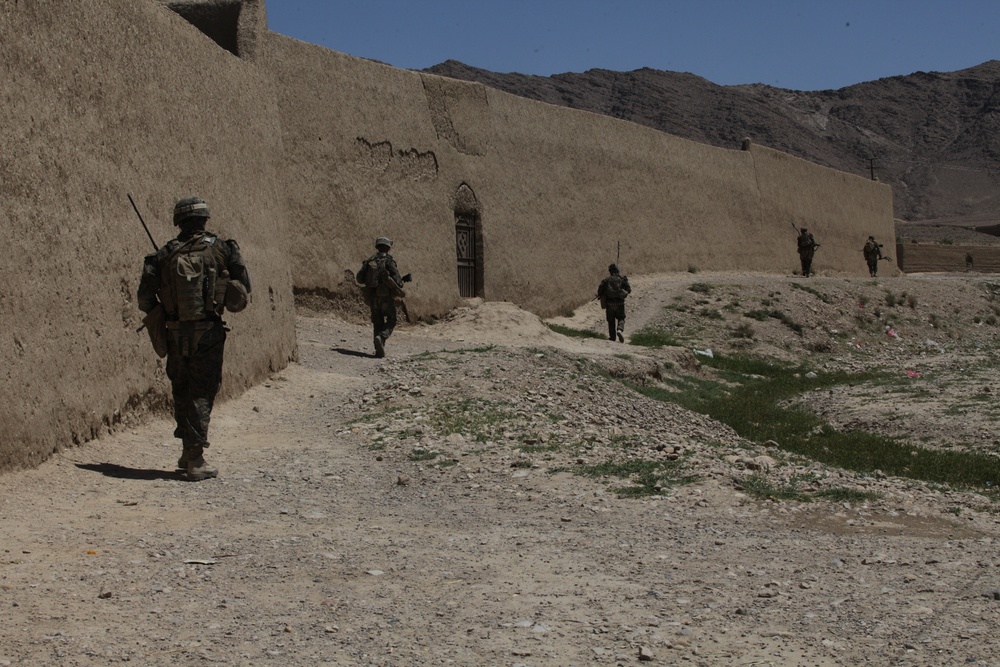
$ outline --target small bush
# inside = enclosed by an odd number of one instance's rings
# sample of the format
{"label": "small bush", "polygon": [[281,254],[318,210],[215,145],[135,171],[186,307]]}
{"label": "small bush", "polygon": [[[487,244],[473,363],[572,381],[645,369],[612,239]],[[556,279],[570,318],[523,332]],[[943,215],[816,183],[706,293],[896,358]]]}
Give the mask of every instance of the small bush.
{"label": "small bush", "polygon": [[906,300],[907,306],[912,309],[916,308],[918,300],[916,295],[907,295]]}
{"label": "small bush", "polygon": [[940,244],[945,245],[953,245],[954,243],[953,239],[949,238],[943,238],[940,242]]}
{"label": "small bush", "polygon": [[902,303],[902,299],[889,290],[885,294],[884,300],[887,307],[894,307],[897,305]]}
{"label": "small bush", "polygon": [[816,353],[828,353],[833,350],[833,346],[829,340],[822,340],[818,341],[814,341],[809,343],[805,346],[807,350]]}
{"label": "small bush", "polygon": [[687,269],[688,273],[694,274],[698,272],[698,268],[693,265],[689,265]]}
{"label": "small bush", "polygon": [[749,323],[743,323],[736,326],[732,331],[734,337],[742,339],[753,339],[756,334],[753,326]]}
{"label": "small bush", "polygon": [[712,290],[712,286],[708,284],[704,283],[692,283],[687,289],[693,292],[705,294],[709,294]]}

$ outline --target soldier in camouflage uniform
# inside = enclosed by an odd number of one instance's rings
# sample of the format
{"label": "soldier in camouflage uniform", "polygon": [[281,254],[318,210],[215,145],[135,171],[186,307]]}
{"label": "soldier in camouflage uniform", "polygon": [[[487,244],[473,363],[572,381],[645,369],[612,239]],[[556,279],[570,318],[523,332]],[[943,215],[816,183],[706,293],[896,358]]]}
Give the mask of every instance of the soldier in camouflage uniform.
{"label": "soldier in camouflage uniform", "polygon": [[800,257],[801,268],[803,277],[808,277],[813,273],[811,269],[813,258],[816,250],[819,246],[814,237],[807,229],[803,227],[797,239],[797,251]]}
{"label": "soldier in camouflage uniform", "polygon": [[617,340],[624,343],[623,335],[625,315],[625,300],[632,291],[627,277],[620,274],[619,268],[615,263],[608,266],[609,276],[603,279],[598,288],[597,295],[606,313],[609,335],[609,340]]}
{"label": "soldier in camouflage uniform", "polygon": [[878,262],[882,257],[881,249],[883,245],[876,242],[874,236],[869,236],[863,248],[863,255],[866,261],[871,277],[877,277]]}
{"label": "soldier in camouflage uniform", "polygon": [[376,253],[365,260],[355,277],[357,282],[364,286],[364,295],[370,309],[370,316],[373,327],[373,343],[376,357],[385,357],[385,343],[392,333],[397,323],[396,296],[405,296],[401,285],[412,280],[411,274],[400,275],[395,261],[389,251],[394,243],[389,238],[382,236],[375,240]]}
{"label": "soldier in camouflage uniform", "polygon": [[[173,220],[180,233],[155,253],[145,257],[137,298],[139,308],[147,314],[146,322],[158,354],[167,358],[166,373],[171,382],[176,426],[174,436],[182,441],[182,453],[177,464],[188,480],[197,481],[215,477],[218,471],[204,460],[204,449],[209,446],[208,429],[215,398],[221,384],[225,342],[228,329],[221,318],[225,308],[237,313],[245,307],[252,287],[250,277],[235,241],[222,239],[204,229],[210,216],[207,204],[197,196],[178,200],[174,208]],[[158,348],[153,328],[157,320],[156,315],[166,344]]]}

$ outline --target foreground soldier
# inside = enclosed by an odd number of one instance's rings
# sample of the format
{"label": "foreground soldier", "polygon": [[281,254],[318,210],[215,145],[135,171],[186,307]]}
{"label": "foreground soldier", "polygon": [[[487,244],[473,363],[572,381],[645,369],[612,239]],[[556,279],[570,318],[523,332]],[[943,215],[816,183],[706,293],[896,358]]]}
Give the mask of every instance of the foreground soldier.
{"label": "foreground soldier", "polygon": [[618,341],[624,343],[623,335],[625,315],[625,300],[632,291],[627,277],[620,274],[619,267],[615,264],[611,264],[608,268],[610,275],[602,280],[596,292],[602,306],[605,310],[610,340],[614,341],[617,337]]}
{"label": "foreground soldier", "polygon": [[883,257],[881,251],[882,245],[876,242],[874,236],[869,236],[863,248],[863,255],[866,261],[871,277],[877,277],[878,261]]}
{"label": "foreground soldier", "polygon": [[393,243],[388,237],[378,237],[375,242],[376,253],[365,260],[355,277],[358,283],[364,286],[364,295],[370,309],[370,315],[373,328],[373,341],[376,357],[385,357],[384,344],[392,333],[397,322],[397,314],[395,300],[396,296],[405,296],[401,285],[412,280],[411,273],[401,277],[396,264],[389,252]]}
{"label": "foreground soldier", "polygon": [[225,308],[237,313],[247,305],[252,282],[235,241],[222,239],[204,229],[210,213],[207,204],[199,197],[188,197],[177,202],[174,208],[173,223],[180,228],[180,234],[153,254],[145,257],[142,275],[137,294],[138,307],[148,316],[144,319],[158,355],[167,357],[166,372],[171,382],[176,425],[174,436],[182,441],[183,450],[177,464],[188,480],[197,481],[217,476],[217,469],[208,465],[204,458],[204,449],[209,446],[208,429],[215,397],[220,387],[227,328],[221,318]]}
{"label": "foreground soldier", "polygon": [[812,274],[811,267],[815,251],[820,246],[816,242],[814,236],[803,226],[797,239],[797,249],[800,259],[802,276],[807,277]]}

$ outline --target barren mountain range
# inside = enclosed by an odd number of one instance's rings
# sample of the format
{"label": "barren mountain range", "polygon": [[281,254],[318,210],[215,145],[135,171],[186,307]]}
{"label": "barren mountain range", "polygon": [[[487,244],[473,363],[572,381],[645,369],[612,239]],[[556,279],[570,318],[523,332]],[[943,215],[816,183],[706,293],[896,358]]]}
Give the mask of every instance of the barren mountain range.
{"label": "barren mountain range", "polygon": [[738,148],[743,138],[840,170],[878,179],[893,187],[895,216],[902,220],[937,220],[969,225],[988,225],[1000,221],[1000,59],[950,73],[922,72],[880,79],[833,90],[795,91],[760,84],[720,86],[696,75],[645,68],[629,72],[594,69],[581,73],[564,73],[549,77],[484,71],[450,59],[425,71],[462,80],[475,81],[522,97],[602,114],[644,125],[681,137],[726,148]]}

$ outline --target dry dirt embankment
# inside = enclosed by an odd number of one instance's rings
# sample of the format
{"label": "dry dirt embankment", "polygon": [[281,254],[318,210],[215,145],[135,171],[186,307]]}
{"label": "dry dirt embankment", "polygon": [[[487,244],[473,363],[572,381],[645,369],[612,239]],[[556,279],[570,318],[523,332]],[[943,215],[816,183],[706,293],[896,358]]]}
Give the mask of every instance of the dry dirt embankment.
{"label": "dry dirt embankment", "polygon": [[[628,333],[644,325],[667,329],[685,345],[661,350],[556,335],[535,317],[504,304],[470,306],[433,325],[404,326],[389,342],[387,360],[371,359],[368,326],[333,315],[303,311],[298,328],[301,361],[216,411],[211,452],[221,478],[196,484],[182,482],[170,468],[177,454],[163,420],[64,452],[34,471],[0,476],[0,517],[6,538],[0,566],[0,664],[235,664],[514,665],[629,664],[649,657],[654,664],[993,664],[1000,623],[999,525],[995,506],[982,496],[889,477],[857,475],[817,465],[744,440],[716,421],[629,392],[615,377],[654,384],[672,374],[701,374],[693,349],[744,350],[790,359],[809,358],[819,370],[876,365],[901,376],[900,393],[860,395],[861,386],[811,399],[832,421],[888,424],[887,430],[906,436],[907,416],[885,421],[921,390],[923,416],[965,410],[969,419],[948,423],[923,445],[994,451],[992,404],[970,398],[996,391],[996,324],[989,324],[992,288],[986,279],[948,276],[882,281],[686,274],[635,278]],[[586,466],[639,460],[681,466],[682,484],[662,483],[661,494],[630,500],[612,491],[620,482],[572,474]],[[839,488],[878,494],[860,503],[788,502],[756,498],[740,489],[748,474],[817,489]],[[559,323],[599,331],[604,326],[595,303]],[[758,320],[740,314],[761,308],[787,314]]]}

